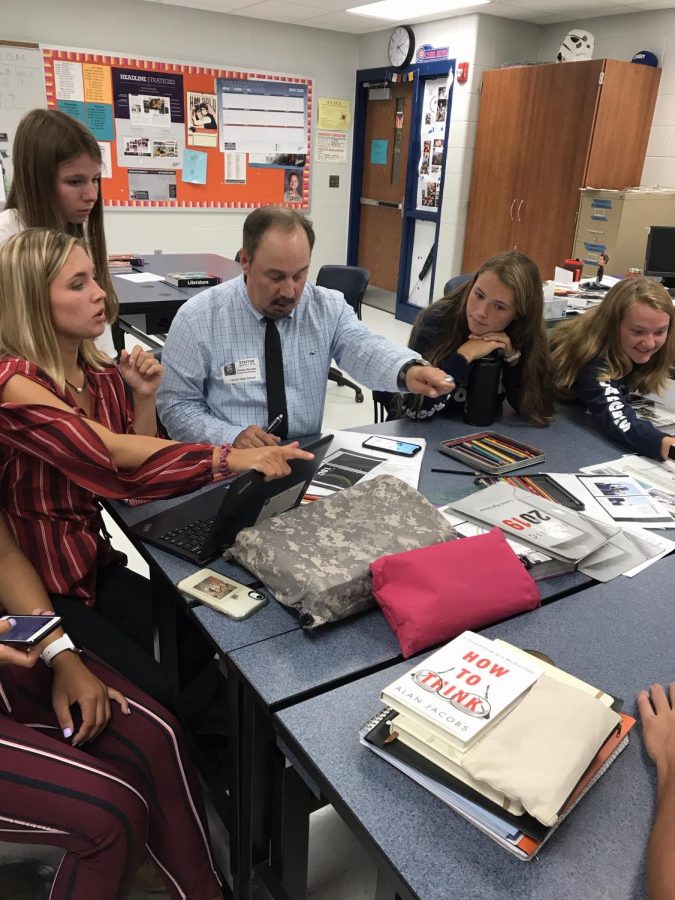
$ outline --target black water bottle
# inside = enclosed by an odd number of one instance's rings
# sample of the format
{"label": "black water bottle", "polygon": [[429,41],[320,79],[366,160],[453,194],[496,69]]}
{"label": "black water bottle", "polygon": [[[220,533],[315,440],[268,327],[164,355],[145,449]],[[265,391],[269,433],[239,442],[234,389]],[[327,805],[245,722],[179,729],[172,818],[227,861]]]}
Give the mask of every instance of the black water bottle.
{"label": "black water bottle", "polygon": [[493,423],[497,413],[499,389],[503,356],[503,350],[496,350],[487,356],[474,360],[471,364],[469,372],[464,413],[464,421],[469,424],[479,426],[487,426]]}

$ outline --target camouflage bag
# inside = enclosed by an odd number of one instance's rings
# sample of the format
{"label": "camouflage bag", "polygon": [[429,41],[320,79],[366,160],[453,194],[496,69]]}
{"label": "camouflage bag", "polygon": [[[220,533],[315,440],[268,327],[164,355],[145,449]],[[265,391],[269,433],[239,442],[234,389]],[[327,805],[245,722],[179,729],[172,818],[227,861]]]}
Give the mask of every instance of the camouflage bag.
{"label": "camouflage bag", "polygon": [[371,589],[370,563],[384,555],[425,547],[455,538],[456,534],[445,518],[417,491],[394,476],[382,475],[308,505],[303,506],[239,532],[229,554],[258,577],[281,603],[297,610],[302,626],[309,629],[355,614],[375,604]]}

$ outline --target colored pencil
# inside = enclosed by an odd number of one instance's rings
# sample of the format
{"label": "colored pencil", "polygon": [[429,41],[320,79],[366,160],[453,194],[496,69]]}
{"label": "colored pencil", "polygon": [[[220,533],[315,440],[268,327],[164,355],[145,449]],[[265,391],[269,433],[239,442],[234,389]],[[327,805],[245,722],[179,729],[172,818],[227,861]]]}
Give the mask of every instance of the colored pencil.
{"label": "colored pencil", "polygon": [[497,449],[501,449],[522,458],[530,458],[536,454],[511,444],[505,441],[500,440],[491,436],[487,436],[480,439],[490,445],[495,445]]}
{"label": "colored pencil", "polygon": [[479,446],[479,447],[503,460],[506,463],[512,463],[514,460],[513,452],[508,455],[501,450],[494,448],[482,439],[480,440],[475,440],[473,443]]}
{"label": "colored pencil", "polygon": [[513,462],[513,459],[506,458],[502,454],[498,454],[494,451],[489,450],[476,441],[472,441],[469,446],[472,450],[490,461],[499,465],[508,464]]}

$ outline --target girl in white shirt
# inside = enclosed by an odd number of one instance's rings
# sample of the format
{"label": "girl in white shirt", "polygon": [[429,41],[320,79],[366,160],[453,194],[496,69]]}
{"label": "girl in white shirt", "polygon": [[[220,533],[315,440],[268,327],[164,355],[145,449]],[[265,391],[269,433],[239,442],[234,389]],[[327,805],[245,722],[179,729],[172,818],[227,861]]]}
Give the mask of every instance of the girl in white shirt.
{"label": "girl in white shirt", "polygon": [[13,147],[14,174],[4,211],[0,213],[0,242],[29,227],[47,227],[76,236],[84,240],[94,264],[98,281],[106,295],[106,330],[97,341],[97,346],[113,358],[116,354],[109,324],[117,319],[117,299],[108,269],[100,182],[102,162],[100,147],[91,132],[81,123],[59,110],[34,109],[25,115],[18,126]]}

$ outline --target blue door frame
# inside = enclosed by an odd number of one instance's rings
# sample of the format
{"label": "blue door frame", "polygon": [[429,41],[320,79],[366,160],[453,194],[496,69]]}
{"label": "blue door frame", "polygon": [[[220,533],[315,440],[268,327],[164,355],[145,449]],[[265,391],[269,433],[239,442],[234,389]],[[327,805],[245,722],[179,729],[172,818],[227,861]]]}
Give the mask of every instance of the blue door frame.
{"label": "blue door frame", "polygon": [[[396,74],[416,73],[413,85],[412,126],[410,130],[401,240],[399,251],[400,262],[397,289],[396,318],[412,324],[421,308],[407,302],[411,278],[412,256],[415,222],[421,220],[435,222],[437,239],[445,176],[445,159],[447,155],[447,139],[451,114],[454,80],[448,93],[447,104],[444,162],[439,188],[439,206],[436,211],[421,211],[416,208],[418,152],[419,146],[425,81],[429,78],[437,78],[455,71],[455,59],[413,65],[401,70],[395,70]],[[360,197],[363,177],[365,129],[368,85],[389,83],[394,72],[391,68],[376,68],[356,71],[356,79],[352,170],[347,261],[349,265],[357,265],[361,214]],[[431,270],[431,280],[435,279],[436,257],[435,244]]]}

